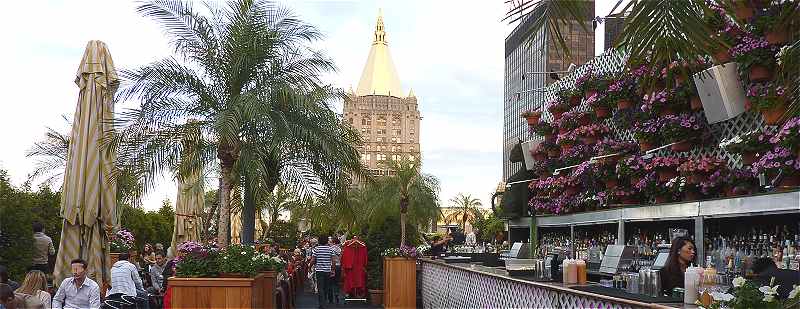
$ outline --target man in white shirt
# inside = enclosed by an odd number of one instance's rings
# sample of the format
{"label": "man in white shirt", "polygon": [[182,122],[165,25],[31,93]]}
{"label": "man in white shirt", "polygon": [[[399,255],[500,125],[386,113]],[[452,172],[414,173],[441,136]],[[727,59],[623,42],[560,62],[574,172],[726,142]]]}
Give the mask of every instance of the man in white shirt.
{"label": "man in white shirt", "polygon": [[475,246],[477,245],[476,232],[474,228],[471,232],[466,235],[465,244],[467,246]]}
{"label": "man in white shirt", "polygon": [[63,280],[52,301],[52,308],[59,309],[77,309],[92,308],[90,309],[100,308],[100,295],[98,283],[86,277],[86,270],[88,263],[81,259],[76,259],[71,261],[71,265],[73,276]]}
{"label": "man in white shirt", "polygon": [[108,295],[118,294],[122,294],[133,297],[137,296],[137,291],[144,290],[143,285],[136,266],[127,260],[131,257],[126,252],[119,255],[119,261],[113,264],[111,268],[111,290],[109,290]]}

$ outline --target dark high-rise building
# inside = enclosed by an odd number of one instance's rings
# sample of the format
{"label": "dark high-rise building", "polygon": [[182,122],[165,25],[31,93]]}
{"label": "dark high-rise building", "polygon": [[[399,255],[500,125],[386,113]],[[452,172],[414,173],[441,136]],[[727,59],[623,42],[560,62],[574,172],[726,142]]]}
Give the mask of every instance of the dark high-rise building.
{"label": "dark high-rise building", "polygon": [[519,140],[524,141],[528,139],[528,126],[525,120],[520,117],[521,112],[534,106],[534,102],[540,102],[544,100],[544,93],[530,90],[547,86],[554,81],[546,74],[535,74],[523,75],[527,72],[537,72],[566,71],[572,62],[577,66],[587,62],[594,57],[594,31],[592,25],[592,21],[594,17],[594,1],[586,1],[587,11],[585,22],[586,30],[576,20],[561,26],[561,32],[571,53],[571,60],[556,49],[557,39],[549,36],[546,31],[530,34],[529,38],[525,37],[532,27],[534,22],[531,18],[523,19],[505,40],[505,56],[503,142],[503,177],[506,179],[520,169],[523,163],[512,163],[508,161],[511,150]]}
{"label": "dark high-rise building", "polygon": [[614,47],[615,43],[617,43],[617,40],[623,31],[624,28],[625,16],[621,14],[616,14],[607,16],[604,21],[604,51]]}

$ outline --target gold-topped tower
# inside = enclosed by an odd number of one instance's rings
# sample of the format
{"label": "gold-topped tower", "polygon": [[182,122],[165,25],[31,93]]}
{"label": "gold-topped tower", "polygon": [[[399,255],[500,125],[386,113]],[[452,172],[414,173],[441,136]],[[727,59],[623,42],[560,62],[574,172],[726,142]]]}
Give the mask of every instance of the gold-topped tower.
{"label": "gold-topped tower", "polygon": [[369,55],[356,91],[348,91],[344,104],[344,117],[348,123],[361,133],[364,144],[359,150],[362,161],[374,175],[386,175],[394,173],[385,167],[385,162],[390,159],[398,160],[402,158],[417,159],[420,153],[419,134],[421,116],[418,109],[418,100],[412,89],[404,98],[399,78],[388,49],[388,44],[382,16],[380,10]]}

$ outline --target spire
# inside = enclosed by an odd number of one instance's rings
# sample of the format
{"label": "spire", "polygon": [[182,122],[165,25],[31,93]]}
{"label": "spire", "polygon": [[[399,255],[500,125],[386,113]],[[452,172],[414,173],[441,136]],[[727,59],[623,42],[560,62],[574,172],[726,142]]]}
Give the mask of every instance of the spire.
{"label": "spire", "polygon": [[369,95],[385,95],[401,97],[403,93],[398,75],[392,60],[388,47],[382,12],[379,10],[376,26],[374,33],[374,39],[370,50],[369,55],[356,90],[356,95],[360,96]]}
{"label": "spire", "polygon": [[411,88],[408,95],[406,96],[409,98],[415,97],[415,95],[413,89],[414,88]]}

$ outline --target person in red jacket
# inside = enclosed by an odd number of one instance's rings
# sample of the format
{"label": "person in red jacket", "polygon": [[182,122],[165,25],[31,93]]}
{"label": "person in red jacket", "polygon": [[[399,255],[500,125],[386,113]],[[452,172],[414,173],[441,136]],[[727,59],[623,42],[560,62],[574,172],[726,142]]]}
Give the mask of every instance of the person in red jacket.
{"label": "person in red jacket", "polygon": [[366,298],[366,276],[367,254],[367,247],[365,243],[358,238],[358,236],[354,236],[353,239],[349,240],[344,244],[341,260],[342,273],[344,278],[344,291],[349,297]]}

